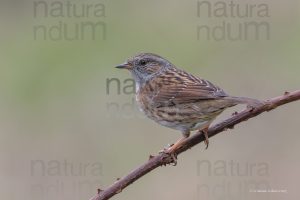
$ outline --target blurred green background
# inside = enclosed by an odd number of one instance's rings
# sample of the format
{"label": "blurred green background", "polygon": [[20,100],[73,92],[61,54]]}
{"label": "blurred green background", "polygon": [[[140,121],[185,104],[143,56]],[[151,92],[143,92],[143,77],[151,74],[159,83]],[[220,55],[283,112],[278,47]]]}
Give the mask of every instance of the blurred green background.
{"label": "blurred green background", "polygon": [[[264,99],[298,89],[300,85],[300,43],[299,0],[231,1],[236,5],[231,16],[230,1],[211,1],[212,17],[208,16],[209,5],[202,5],[199,16],[199,1],[156,1],[106,1],[23,1],[13,0],[0,3],[0,155],[0,198],[10,200],[20,199],[31,200],[88,199],[94,195],[98,187],[104,188],[146,160],[150,154],[155,154],[169,143],[175,142],[181,136],[179,132],[160,126],[147,119],[136,109],[128,72],[117,70],[113,67],[123,62],[129,57],[140,52],[151,52],[159,54],[187,71],[211,81],[220,86],[229,94]],[[299,102],[295,102],[259,116],[211,139],[208,150],[201,144],[180,156],[177,167],[162,167],[147,175],[118,195],[113,199],[210,199],[214,200],[241,199],[299,199],[300,160],[297,154],[300,150],[299,135]],[[234,41],[228,36],[242,34],[247,22],[266,23],[270,30],[259,29],[260,38],[255,38],[255,31],[248,29],[247,36]],[[218,34],[225,34],[222,40],[197,32],[199,26],[208,26],[211,32],[224,22],[232,28]],[[223,113],[216,121],[226,118],[234,111],[244,107],[235,107]],[[101,23],[94,31],[81,23],[94,24]],[[248,7],[248,16],[238,18],[236,12],[245,13]],[[226,6],[227,16],[218,16],[222,11],[222,5]],[[253,192],[265,188],[276,190],[276,192]],[[262,3],[268,9],[257,15]],[[56,28],[61,22],[66,28]],[[42,27],[36,36],[34,29]],[[252,12],[250,17],[250,5],[254,5]],[[83,29],[86,35],[79,35]],[[95,39],[88,34],[95,33]],[[117,79],[107,83],[112,78]]]}

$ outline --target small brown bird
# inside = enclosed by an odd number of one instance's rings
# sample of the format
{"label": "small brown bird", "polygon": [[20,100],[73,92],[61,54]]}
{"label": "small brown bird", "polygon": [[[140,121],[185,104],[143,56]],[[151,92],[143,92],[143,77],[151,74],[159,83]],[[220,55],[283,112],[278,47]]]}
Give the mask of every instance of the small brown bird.
{"label": "small brown bird", "polygon": [[181,131],[184,137],[178,141],[166,151],[170,153],[181,146],[185,138],[189,137],[191,131],[196,130],[203,133],[205,137],[206,149],[209,145],[207,132],[208,128],[212,122],[224,109],[240,104],[247,104],[253,108],[262,103],[255,99],[240,97],[235,97],[227,95],[224,91],[210,82],[201,78],[196,77],[182,70],[177,68],[167,60],[158,55],[150,53],[141,53],[129,59],[123,64],[116,66],[118,68],[127,69],[131,72],[136,84],[136,100],[140,109],[148,117],[161,125]]}

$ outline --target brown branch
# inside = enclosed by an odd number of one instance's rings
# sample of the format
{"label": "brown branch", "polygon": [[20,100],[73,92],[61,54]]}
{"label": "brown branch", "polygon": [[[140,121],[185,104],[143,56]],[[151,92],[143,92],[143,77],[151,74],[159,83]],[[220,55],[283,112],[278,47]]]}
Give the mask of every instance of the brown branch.
{"label": "brown branch", "polygon": [[[266,111],[272,110],[281,105],[295,101],[300,100],[300,90],[292,92],[285,92],[284,95],[273,98],[268,100],[264,102],[264,104],[254,109],[248,108],[244,110],[239,113],[236,113],[231,117],[209,128],[208,132],[208,136],[211,137],[223,131],[228,129],[232,129],[235,125],[241,122],[245,121],[262,113]],[[120,179],[119,179],[110,186],[104,190],[98,190],[98,194],[89,200],[106,200],[119,193],[125,188],[146,174],[160,166],[171,164],[173,161],[172,156],[165,154],[160,154],[155,156],[150,156],[148,161],[129,173],[129,174]],[[184,145],[180,148],[175,150],[175,153],[178,155],[205,140],[203,134],[197,133],[186,139]]]}

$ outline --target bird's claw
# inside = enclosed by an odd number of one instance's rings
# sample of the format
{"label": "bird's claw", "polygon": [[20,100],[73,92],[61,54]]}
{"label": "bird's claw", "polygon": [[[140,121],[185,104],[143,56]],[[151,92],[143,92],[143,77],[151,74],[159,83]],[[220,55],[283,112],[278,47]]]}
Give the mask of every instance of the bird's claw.
{"label": "bird's claw", "polygon": [[208,149],[209,144],[209,140],[207,139],[208,140],[204,140],[205,145],[206,145],[205,149]]}
{"label": "bird's claw", "polygon": [[205,138],[204,142],[206,146],[205,150],[206,149],[208,149],[209,143],[208,133],[207,130],[202,130],[202,134],[203,134]]}
{"label": "bird's claw", "polygon": [[173,152],[168,152],[170,151],[166,150],[159,153],[164,154],[166,154],[171,160],[167,163],[172,165],[175,166],[177,165],[177,154]]}
{"label": "bird's claw", "polygon": [[173,153],[170,153],[171,159],[172,157],[172,162],[170,163],[172,166],[176,166],[177,164],[177,154]]}
{"label": "bird's claw", "polygon": [[171,159],[172,160],[168,163],[171,164],[173,164],[171,165],[176,166],[177,164],[177,154],[171,151],[170,152],[170,148],[174,145],[172,144],[171,146],[169,143],[167,148],[166,146],[163,150],[159,151],[159,154],[164,154],[170,157]]}

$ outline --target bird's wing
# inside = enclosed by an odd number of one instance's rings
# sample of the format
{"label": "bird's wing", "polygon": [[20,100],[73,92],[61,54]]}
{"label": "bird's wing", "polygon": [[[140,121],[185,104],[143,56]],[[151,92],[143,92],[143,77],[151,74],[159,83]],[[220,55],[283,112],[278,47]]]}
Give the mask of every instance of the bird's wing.
{"label": "bird's wing", "polygon": [[150,81],[150,84],[155,87],[153,90],[152,97],[151,97],[153,104],[157,107],[174,105],[179,104],[194,103],[203,100],[215,99],[227,96],[227,94],[221,89],[210,82],[199,78],[192,75],[184,71],[174,68],[176,69],[171,69],[167,71],[163,74],[158,76],[154,79]]}

